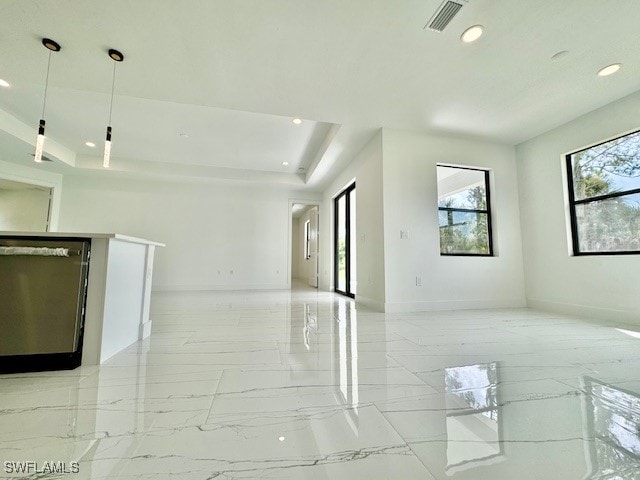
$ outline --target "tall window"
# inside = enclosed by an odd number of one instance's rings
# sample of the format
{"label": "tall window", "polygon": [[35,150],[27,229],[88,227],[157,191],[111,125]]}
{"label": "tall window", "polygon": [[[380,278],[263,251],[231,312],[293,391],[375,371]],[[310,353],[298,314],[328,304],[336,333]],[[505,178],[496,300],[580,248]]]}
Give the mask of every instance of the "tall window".
{"label": "tall window", "polygon": [[493,256],[489,181],[489,171],[465,167],[443,166],[437,165],[440,244],[440,255]]}
{"label": "tall window", "polygon": [[574,255],[619,254],[640,253],[640,132],[635,132],[595,146],[569,154],[566,159],[573,246]]}
{"label": "tall window", "polygon": [[307,220],[304,225],[305,238],[304,249],[304,258],[309,260],[310,256],[310,241],[311,237],[310,226],[310,220]]}

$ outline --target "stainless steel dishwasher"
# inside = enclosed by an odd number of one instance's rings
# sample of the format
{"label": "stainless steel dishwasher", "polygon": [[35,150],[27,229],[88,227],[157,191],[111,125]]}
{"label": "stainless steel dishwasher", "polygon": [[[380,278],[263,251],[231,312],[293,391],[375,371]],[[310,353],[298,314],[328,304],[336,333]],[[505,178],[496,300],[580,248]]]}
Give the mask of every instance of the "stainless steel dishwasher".
{"label": "stainless steel dishwasher", "polygon": [[90,254],[90,240],[76,239],[25,237],[20,238],[4,236],[0,238],[0,373],[68,369],[75,368],[80,365],[81,358],[88,269],[88,261]]}

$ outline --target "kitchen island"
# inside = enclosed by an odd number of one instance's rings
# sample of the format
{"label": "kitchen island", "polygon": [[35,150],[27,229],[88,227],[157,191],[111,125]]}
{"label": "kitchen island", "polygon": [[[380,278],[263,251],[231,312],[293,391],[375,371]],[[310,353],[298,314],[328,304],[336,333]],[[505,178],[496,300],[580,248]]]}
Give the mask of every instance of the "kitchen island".
{"label": "kitchen island", "polygon": [[0,232],[0,301],[4,306],[0,313],[0,356],[0,372],[7,372],[68,369],[83,365],[98,365],[133,343],[147,337],[151,331],[149,312],[155,247],[165,247],[161,243],[114,233],[12,232]]}

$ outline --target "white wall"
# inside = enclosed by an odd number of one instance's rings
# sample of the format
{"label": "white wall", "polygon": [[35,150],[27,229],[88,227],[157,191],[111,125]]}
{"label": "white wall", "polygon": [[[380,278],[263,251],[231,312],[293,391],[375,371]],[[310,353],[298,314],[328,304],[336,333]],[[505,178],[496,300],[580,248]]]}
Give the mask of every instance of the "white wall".
{"label": "white wall", "polygon": [[58,230],[58,226],[62,188],[62,175],[47,171],[45,165],[41,168],[35,167],[29,167],[5,161],[0,160],[0,178],[34,185],[52,189],[52,195],[49,230],[54,231]]}
{"label": "white wall", "polygon": [[384,253],[384,231],[382,177],[382,130],[380,130],[346,168],[337,177],[324,192],[320,215],[321,219],[320,234],[321,261],[320,274],[320,289],[333,289],[333,239],[334,221],[333,198],[354,180],[356,181],[356,223],[357,251],[356,255],[358,284],[356,298],[358,302],[380,309],[384,308],[385,294]]}
{"label": "white wall", "polygon": [[586,314],[607,318],[640,321],[640,297],[638,289],[640,282],[640,255],[571,257],[568,244],[567,210],[563,166],[564,154],[627,132],[640,129],[640,93],[635,93],[517,146],[517,158],[526,280],[526,295],[529,306],[564,312]]}
{"label": "white wall", "polygon": [[[386,311],[414,311],[438,309],[520,307],[525,304],[515,151],[514,147],[462,137],[384,129],[383,134],[384,236],[386,300]],[[437,177],[436,167],[438,163],[479,167],[490,169],[493,234],[495,257],[463,257],[441,256],[439,244]],[[408,239],[400,239],[400,230],[408,231]],[[421,286],[416,286],[416,277],[421,277]]]}
{"label": "white wall", "polygon": [[91,177],[65,176],[60,224],[60,231],[117,232],[167,243],[167,247],[157,249],[154,273],[154,289],[252,289],[287,288],[289,284],[288,271],[290,256],[290,198],[317,200],[317,195],[278,188],[273,189],[225,183],[187,183],[131,180],[114,176]]}
{"label": "white wall", "polygon": [[50,199],[50,189],[42,187],[28,187],[17,189],[2,189],[0,186],[0,231],[26,231],[41,232],[46,231],[49,213]]}

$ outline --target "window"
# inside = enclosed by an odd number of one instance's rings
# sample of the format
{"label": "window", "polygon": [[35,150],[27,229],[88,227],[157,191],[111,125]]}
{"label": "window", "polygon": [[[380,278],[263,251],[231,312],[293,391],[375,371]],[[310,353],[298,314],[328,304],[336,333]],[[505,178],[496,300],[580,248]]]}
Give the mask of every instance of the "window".
{"label": "window", "polygon": [[356,293],[357,286],[356,243],[356,185],[353,183],[334,198],[334,279],[335,291],[344,295],[354,298]]}
{"label": "window", "polygon": [[304,230],[305,234],[304,253],[304,258],[309,260],[310,256],[310,219],[305,222]]}
{"label": "window", "polygon": [[493,256],[490,204],[489,177],[489,171],[474,168],[445,166],[437,165],[440,250],[441,255]]}
{"label": "window", "polygon": [[640,132],[636,132],[595,146],[569,154],[566,158],[573,249],[574,255],[617,254],[640,253]]}

